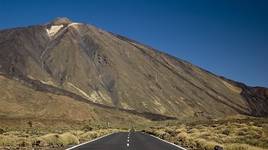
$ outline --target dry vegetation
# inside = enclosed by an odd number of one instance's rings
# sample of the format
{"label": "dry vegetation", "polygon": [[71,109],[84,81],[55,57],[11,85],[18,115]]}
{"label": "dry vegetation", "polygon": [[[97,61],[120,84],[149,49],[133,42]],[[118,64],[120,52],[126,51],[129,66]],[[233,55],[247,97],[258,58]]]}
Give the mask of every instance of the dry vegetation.
{"label": "dry vegetation", "polygon": [[155,135],[161,138],[172,142],[179,145],[186,147],[187,149],[198,150],[214,150],[216,145],[217,146],[221,147],[225,150],[264,150],[268,149],[268,123],[267,119],[246,118],[242,119],[229,119],[218,121],[198,122],[187,124],[182,124],[170,123],[165,126],[151,127],[144,131],[146,132]]}
{"label": "dry vegetation", "polygon": [[47,130],[34,128],[20,129],[0,129],[0,149],[34,149],[32,148],[39,149],[62,149],[72,146],[70,145],[75,145],[107,134],[120,131],[122,131],[125,129],[113,129],[105,127],[104,127],[100,125],[98,127],[94,126],[86,125],[80,129],[49,129]]}
{"label": "dry vegetation", "polygon": [[[131,124],[138,130],[146,129],[144,131],[184,147],[190,150],[214,150],[215,146],[219,146],[226,150],[268,150],[268,119],[247,117],[239,118],[227,118],[219,120],[209,121],[197,121],[185,123],[184,124],[180,121],[144,122],[141,124]],[[79,143],[93,139],[109,133],[120,131],[125,131],[131,126],[122,124],[120,125],[110,124],[107,122],[88,121],[90,122],[84,122],[75,126],[64,126],[64,123],[54,123],[52,128],[46,128],[53,125],[44,124],[44,126],[38,126],[39,123],[33,122],[34,123],[25,122],[25,128],[18,128],[14,126],[13,128],[7,127],[0,127],[0,149],[33,149],[31,148],[40,149],[63,149]]]}

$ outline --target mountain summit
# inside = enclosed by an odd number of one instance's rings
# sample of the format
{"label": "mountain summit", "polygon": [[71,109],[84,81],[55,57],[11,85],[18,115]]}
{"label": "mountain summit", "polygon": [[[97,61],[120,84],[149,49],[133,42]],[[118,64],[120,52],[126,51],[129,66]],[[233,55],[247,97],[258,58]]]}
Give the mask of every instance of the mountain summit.
{"label": "mountain summit", "polygon": [[69,19],[65,17],[59,17],[50,22],[51,25],[67,25],[73,22]]}
{"label": "mountain summit", "polygon": [[[39,25],[28,27],[3,30],[0,31],[0,71],[3,76],[21,81],[35,90],[40,90],[47,93],[61,94],[78,100],[82,99],[91,103],[111,108],[121,109],[135,112],[157,114],[179,118],[213,118],[236,114],[242,114],[258,116],[267,116],[268,112],[267,108],[268,104],[266,88],[255,88],[218,76],[207,71],[188,62],[159,51],[135,41],[122,36],[105,31],[93,26],[79,23],[75,23],[66,18],[57,18],[48,25]],[[18,98],[26,100],[30,95],[23,95]],[[6,99],[1,98],[0,102],[6,102]]]}

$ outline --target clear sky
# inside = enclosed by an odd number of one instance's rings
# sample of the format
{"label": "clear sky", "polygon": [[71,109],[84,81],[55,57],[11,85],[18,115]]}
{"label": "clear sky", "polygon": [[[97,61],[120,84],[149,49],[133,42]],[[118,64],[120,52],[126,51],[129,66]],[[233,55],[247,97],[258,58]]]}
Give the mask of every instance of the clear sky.
{"label": "clear sky", "polygon": [[71,0],[14,0],[0,0],[0,29],[46,23],[57,17],[67,17],[74,21],[92,24],[106,30],[126,36],[182,59],[189,61],[216,74],[245,83],[252,86],[263,86],[268,87],[268,0]]}

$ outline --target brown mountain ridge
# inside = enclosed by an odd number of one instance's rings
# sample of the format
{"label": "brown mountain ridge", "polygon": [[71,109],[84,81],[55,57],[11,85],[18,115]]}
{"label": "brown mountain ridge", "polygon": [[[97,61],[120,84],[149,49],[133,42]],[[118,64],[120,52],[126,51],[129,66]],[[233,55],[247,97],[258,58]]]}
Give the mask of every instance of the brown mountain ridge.
{"label": "brown mountain ridge", "polygon": [[[44,95],[51,95],[55,100],[55,104],[54,108],[50,106],[43,108],[44,112],[54,112],[50,109],[57,109],[58,101],[64,102],[66,110],[61,110],[66,117],[72,118],[72,114],[79,114],[81,103],[89,107],[98,107],[95,109],[110,109],[111,113],[118,110],[136,117],[143,117],[151,119],[155,117],[164,119],[179,118],[215,118],[229,115],[242,114],[256,116],[268,116],[268,89],[260,87],[253,87],[218,76],[194,65],[188,62],[169,55],[130,39],[98,28],[87,24],[73,22],[66,18],[58,18],[47,24],[3,30],[0,31],[0,68],[1,76],[0,81],[4,83],[9,82],[13,84],[2,85],[1,90],[2,96],[0,99],[1,107],[5,106],[5,109],[0,109],[1,116],[9,117],[13,116],[20,117],[24,117],[34,114],[35,108],[39,107],[39,102],[44,102],[49,100],[36,96],[29,96],[29,93]],[[70,107],[69,103],[74,103],[79,106],[70,113],[66,113]],[[80,114],[82,120],[86,118],[95,112],[93,111]],[[21,116],[17,114],[20,112],[19,106],[23,110],[29,112]],[[17,111],[10,111],[14,105],[18,105]],[[58,115],[50,114],[45,117]],[[33,103],[33,107],[26,107]],[[95,117],[101,115],[95,113]],[[13,92],[20,93],[15,95]]]}

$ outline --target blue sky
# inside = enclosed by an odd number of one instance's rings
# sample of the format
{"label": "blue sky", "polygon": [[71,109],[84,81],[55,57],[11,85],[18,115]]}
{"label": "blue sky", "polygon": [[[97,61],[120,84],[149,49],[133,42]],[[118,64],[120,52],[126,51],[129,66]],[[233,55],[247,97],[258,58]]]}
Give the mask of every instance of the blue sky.
{"label": "blue sky", "polygon": [[103,29],[126,36],[190,62],[214,73],[220,75],[242,82],[252,86],[263,86],[268,87],[268,5],[268,1],[264,0],[113,0],[56,0],[46,0],[42,1],[36,0],[0,0],[0,29],[46,23],[55,18],[64,16],[69,18],[74,21],[87,23],[95,25]]}

